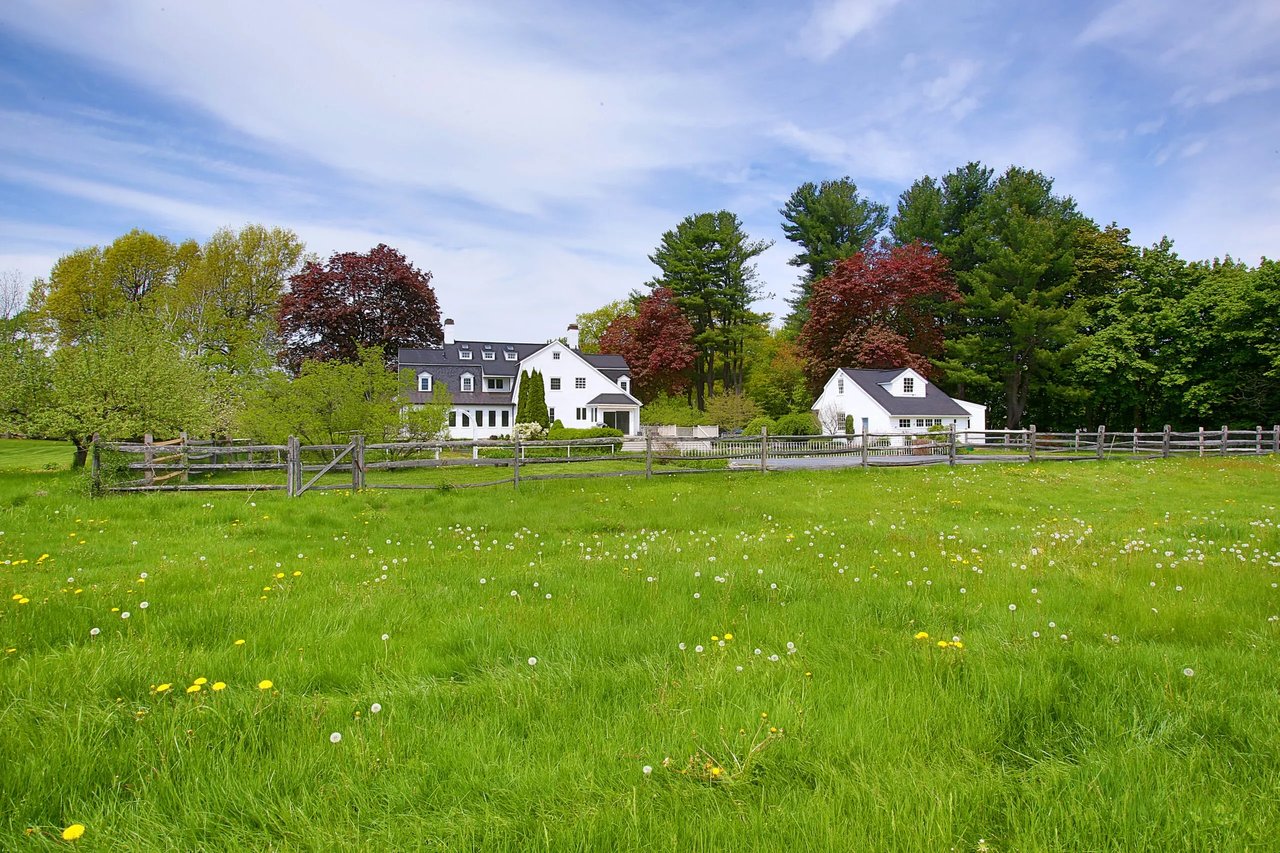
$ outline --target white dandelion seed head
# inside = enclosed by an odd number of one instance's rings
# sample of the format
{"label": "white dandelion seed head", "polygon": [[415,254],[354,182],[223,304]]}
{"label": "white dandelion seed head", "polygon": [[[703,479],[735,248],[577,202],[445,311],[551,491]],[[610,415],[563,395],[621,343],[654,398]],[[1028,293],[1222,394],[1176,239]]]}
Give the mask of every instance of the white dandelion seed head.
{"label": "white dandelion seed head", "polygon": [[695,646],[695,652],[697,653],[701,653],[704,651],[704,647],[700,644],[699,644]]}
{"label": "white dandelion seed head", "polygon": [[370,711],[373,715],[381,712],[382,708],[381,704],[376,702],[371,704]]}
{"label": "white dandelion seed head", "polygon": [[1017,605],[1011,603],[1008,607],[1008,609],[1012,612],[1016,611],[1017,609]]}
{"label": "white dandelion seed head", "polygon": [[653,771],[653,767],[649,765],[642,766],[642,773],[647,776],[651,775]]}
{"label": "white dandelion seed head", "polygon": [[694,600],[695,599],[700,599],[701,595],[697,592],[696,591],[693,595]]}
{"label": "white dandelion seed head", "polygon": [[547,601],[548,600],[552,599],[552,594],[550,593],[546,593],[544,597]]}
{"label": "white dandelion seed head", "polygon": [[100,633],[100,628],[94,626],[89,632],[91,636],[98,636]]}
{"label": "white dandelion seed head", "polygon": [[329,737],[330,742],[335,744],[339,743],[342,739],[342,734],[339,732],[333,732]]}
{"label": "white dandelion seed head", "polygon": [[149,577],[148,573],[144,571],[139,574],[140,578],[145,580]]}
{"label": "white dandelion seed head", "polygon": [[1195,674],[1194,668],[1188,667],[1182,670],[1183,675],[1189,678],[1193,677]]}
{"label": "white dandelion seed head", "polygon": [[479,584],[483,585],[487,583],[487,579],[483,577],[479,579]]}
{"label": "white dandelion seed head", "polygon": [[149,601],[143,601],[139,603],[139,609],[146,610],[149,606]]}
{"label": "white dandelion seed head", "polygon": [[538,661],[537,657],[532,656],[528,658],[528,665],[532,667],[537,665]]}
{"label": "white dandelion seed head", "polygon": [[510,591],[510,596],[513,597],[518,597],[518,591],[514,589]]}
{"label": "white dandelion seed head", "polygon": [[381,640],[384,641],[388,641],[389,639],[389,634],[384,632],[381,636]]}
{"label": "white dandelion seed head", "polygon": [[130,614],[131,615],[129,611],[124,611],[123,613],[122,611],[120,618],[122,619],[126,619],[130,618]]}
{"label": "white dandelion seed head", "polygon": [[682,651],[686,650],[686,643],[682,642],[678,644],[678,649]]}

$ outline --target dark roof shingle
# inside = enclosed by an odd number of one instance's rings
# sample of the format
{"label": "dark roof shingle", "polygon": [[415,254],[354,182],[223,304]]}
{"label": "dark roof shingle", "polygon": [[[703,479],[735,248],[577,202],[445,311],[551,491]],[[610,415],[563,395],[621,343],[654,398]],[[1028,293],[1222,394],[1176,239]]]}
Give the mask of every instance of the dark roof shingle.
{"label": "dark roof shingle", "polygon": [[841,368],[842,372],[855,383],[892,416],[967,416],[969,412],[929,381],[925,382],[925,397],[902,397],[891,395],[881,383],[887,383],[903,373],[903,369],[879,370]]}

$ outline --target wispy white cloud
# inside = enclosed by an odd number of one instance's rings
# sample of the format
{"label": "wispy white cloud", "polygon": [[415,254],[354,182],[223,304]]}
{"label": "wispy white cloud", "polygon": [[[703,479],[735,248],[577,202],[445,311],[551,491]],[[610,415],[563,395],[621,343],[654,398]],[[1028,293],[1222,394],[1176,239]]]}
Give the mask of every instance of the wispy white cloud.
{"label": "wispy white cloud", "polygon": [[799,39],[799,51],[819,60],[829,59],[848,43],[877,24],[897,4],[899,0],[819,0],[800,32]]}

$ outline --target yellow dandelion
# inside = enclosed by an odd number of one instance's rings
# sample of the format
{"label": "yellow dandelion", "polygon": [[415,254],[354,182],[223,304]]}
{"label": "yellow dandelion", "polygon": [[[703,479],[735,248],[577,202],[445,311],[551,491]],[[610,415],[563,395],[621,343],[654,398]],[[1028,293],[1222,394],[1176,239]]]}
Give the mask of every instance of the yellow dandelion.
{"label": "yellow dandelion", "polygon": [[768,716],[767,712],[762,712],[760,716],[761,716],[761,719],[766,719],[769,717]]}
{"label": "yellow dandelion", "polygon": [[30,599],[25,597],[23,597],[18,600],[19,605],[25,605],[29,603]]}
{"label": "yellow dandelion", "polygon": [[711,637],[711,641],[714,642],[718,642],[720,638],[716,635],[712,635]]}
{"label": "yellow dandelion", "polygon": [[711,778],[717,778],[721,776],[723,772],[722,768],[718,767],[712,767],[710,771]]}
{"label": "yellow dandelion", "polygon": [[299,577],[303,574],[302,573],[301,571],[294,571],[293,573],[293,577]]}
{"label": "yellow dandelion", "polygon": [[929,634],[924,631],[920,631],[914,635],[916,640],[925,640],[929,639]]}
{"label": "yellow dandelion", "polygon": [[952,642],[952,647],[959,649],[963,649],[964,647],[963,643],[959,641]]}
{"label": "yellow dandelion", "polygon": [[234,641],[234,645],[238,646],[242,646],[247,642],[243,639],[238,639]]}
{"label": "yellow dandelion", "polygon": [[24,597],[21,593],[16,593],[10,597],[12,601],[17,601]]}
{"label": "yellow dandelion", "polygon": [[171,683],[164,683],[159,685],[155,689],[157,693],[163,693],[168,691],[171,687]]}
{"label": "yellow dandelion", "polygon": [[204,677],[199,677],[193,681],[193,685],[203,685],[207,683],[208,679]]}
{"label": "yellow dandelion", "polygon": [[951,644],[947,641],[943,640],[939,640],[936,645],[940,648],[946,648]]}
{"label": "yellow dandelion", "polygon": [[74,841],[80,838],[84,834],[86,827],[82,824],[76,823],[68,826],[61,832],[61,839],[68,841]]}
{"label": "yellow dandelion", "polygon": [[281,572],[275,574],[275,578],[279,579],[283,579],[285,577],[285,573]]}
{"label": "yellow dandelion", "polygon": [[186,689],[186,693],[191,694],[200,692],[202,688],[200,684],[193,684]]}
{"label": "yellow dandelion", "polygon": [[261,690],[269,690],[274,686],[272,680],[265,680],[260,681],[257,686]]}
{"label": "yellow dandelion", "polygon": [[271,590],[271,587],[269,586],[265,586],[264,588],[263,586],[263,591],[266,592]]}
{"label": "yellow dandelion", "polygon": [[226,688],[226,683],[219,681],[212,684],[211,689],[214,691],[220,691]]}

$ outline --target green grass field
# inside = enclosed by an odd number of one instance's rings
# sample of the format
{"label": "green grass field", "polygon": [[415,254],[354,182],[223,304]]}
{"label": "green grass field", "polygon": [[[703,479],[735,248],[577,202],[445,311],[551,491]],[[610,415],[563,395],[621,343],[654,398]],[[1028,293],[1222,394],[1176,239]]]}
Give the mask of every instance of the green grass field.
{"label": "green grass field", "polygon": [[64,849],[63,828],[84,825],[77,847],[94,850],[963,850],[1275,850],[1280,831],[1280,459],[1119,462],[567,481],[445,492],[123,495],[91,500],[80,474],[0,472],[0,849]]}

